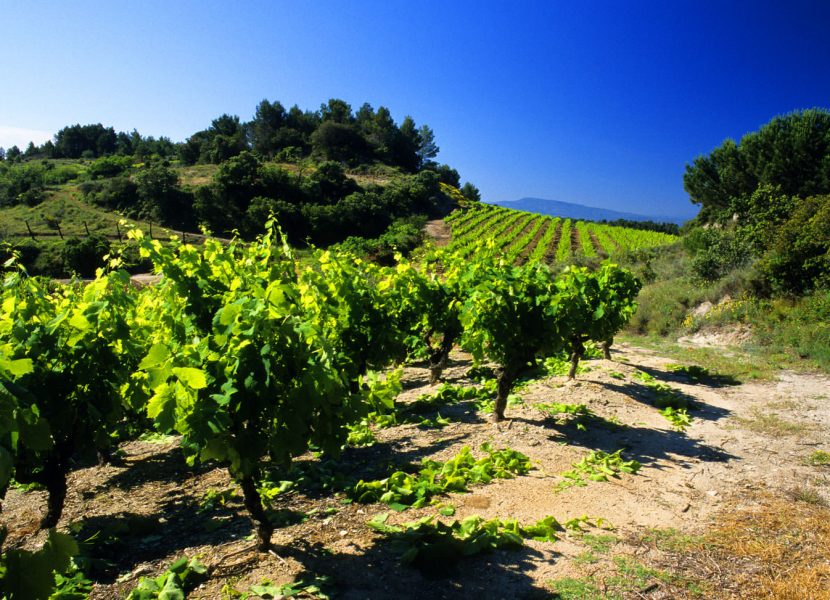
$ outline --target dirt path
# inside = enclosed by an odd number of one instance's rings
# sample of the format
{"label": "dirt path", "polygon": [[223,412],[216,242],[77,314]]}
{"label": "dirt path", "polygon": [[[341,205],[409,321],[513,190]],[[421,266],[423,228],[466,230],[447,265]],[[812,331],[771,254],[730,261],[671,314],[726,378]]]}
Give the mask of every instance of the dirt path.
{"label": "dirt path", "polygon": [[[281,557],[254,554],[246,538],[251,530],[238,496],[230,493],[225,506],[201,511],[207,490],[234,490],[224,469],[186,467],[174,441],[127,443],[123,465],[79,469],[73,473],[62,527],[74,523],[85,532],[115,530],[104,554],[111,563],[92,597],[118,598],[144,574],[158,574],[177,557],[200,555],[213,574],[191,597],[220,598],[231,588],[244,592],[266,580],[284,584],[303,574],[329,578],[336,598],[551,598],[552,582],[577,582],[602,576],[609,586],[603,591],[553,597],[594,597],[645,598],[693,597],[698,582],[643,575],[644,535],[677,530],[689,535],[704,533],[723,513],[754,504],[760,493],[782,497],[809,488],[823,501],[828,500],[827,467],[809,466],[805,459],[816,450],[830,451],[826,433],[830,424],[830,379],[824,376],[783,372],[777,381],[729,385],[721,380],[695,382],[666,368],[671,361],[646,350],[624,345],[615,352],[615,361],[591,360],[575,383],[558,376],[534,382],[520,392],[523,403],[507,408],[508,421],[497,428],[468,402],[440,410],[452,422],[441,430],[404,425],[377,431],[377,445],[346,450],[342,460],[328,464],[329,474],[367,479],[380,477],[390,464],[414,463],[426,457],[444,461],[468,445],[478,457],[481,444],[513,448],[529,456],[536,468],[526,476],[494,482],[442,500],[455,506],[457,519],[473,514],[532,522],[551,514],[561,522],[586,515],[592,523],[581,533],[564,533],[556,543],[529,541],[521,551],[502,550],[462,560],[447,578],[399,565],[396,552],[364,523],[374,515],[390,511],[386,505],[343,504],[343,496],[329,492],[287,492],[275,505],[284,524],[273,536]],[[643,465],[638,473],[556,490],[570,466],[595,450],[616,452]],[[44,505],[43,493],[10,490],[2,516],[13,543],[36,544],[33,534]],[[694,404],[693,422],[685,432],[676,431],[654,406],[652,390],[634,375],[648,373]],[[585,404],[594,415],[584,421],[584,430],[572,423],[557,422],[535,407],[541,403]],[[429,391],[426,369],[406,368],[403,403]],[[468,356],[455,353],[446,379],[467,385]],[[437,513],[435,506],[391,514],[389,523],[401,523]],[[703,596],[749,597],[726,587],[704,591]]]}
{"label": "dirt path", "polygon": [[445,223],[443,219],[438,219],[427,221],[425,229],[426,235],[431,239],[436,246],[441,247],[446,246],[450,243],[452,235],[450,227]]}

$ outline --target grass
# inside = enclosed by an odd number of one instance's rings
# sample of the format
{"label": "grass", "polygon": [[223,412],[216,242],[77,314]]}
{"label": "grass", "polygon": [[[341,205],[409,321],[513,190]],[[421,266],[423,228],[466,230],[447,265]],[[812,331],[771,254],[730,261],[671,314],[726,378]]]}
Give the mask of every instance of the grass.
{"label": "grass", "polygon": [[[615,556],[607,565],[608,569],[601,575],[598,568],[596,574],[581,578],[568,577],[548,581],[547,584],[553,593],[552,597],[564,600],[591,600],[595,599],[614,600],[621,600],[634,597],[642,597],[658,588],[661,593],[660,597],[678,597],[679,592],[687,596],[697,597],[703,595],[703,586],[696,580],[677,573],[648,566],[628,556]],[[575,557],[575,563],[583,565],[594,565],[600,560],[589,551]]]}
{"label": "grass", "polygon": [[809,487],[800,486],[790,490],[790,495],[794,501],[821,506],[827,506],[827,501],[820,495],[816,489]]}
{"label": "grass", "polygon": [[810,466],[825,466],[830,465],[830,453],[820,450],[816,450],[805,459],[806,464]]}
{"label": "grass", "polygon": [[703,547],[705,544],[705,537],[697,535],[692,535],[685,533],[673,528],[651,528],[646,531],[646,533],[641,536],[640,541],[654,546],[661,551],[675,553],[689,551],[694,549]]}
{"label": "grass", "polygon": [[733,575],[746,597],[760,597],[784,600],[810,598],[830,598],[830,563],[827,558],[830,547],[830,511],[819,503],[795,502],[779,496],[768,495],[761,497],[754,508],[724,512],[707,538],[719,553],[718,563],[722,568],[739,570]]}
{"label": "grass", "polygon": [[[111,239],[118,239],[118,222],[125,218],[121,215],[98,208],[81,200],[81,196],[76,186],[69,184],[52,190],[44,201],[35,206],[18,205],[0,210],[0,237],[26,240],[30,239],[26,223],[33,232],[38,242],[60,240],[60,235],[55,223],[59,226],[64,238],[77,237],[87,237],[87,228],[91,234],[100,234]],[[169,231],[159,226],[153,226],[154,237],[171,235]],[[128,222],[139,225],[144,231],[149,231],[149,224],[126,219]],[[125,235],[123,226],[120,234]]]}
{"label": "grass", "polygon": [[735,384],[751,380],[773,380],[782,369],[804,370],[811,368],[802,361],[793,361],[787,356],[764,352],[757,348],[689,347],[679,345],[673,340],[656,336],[642,336],[626,333],[617,337],[619,341],[654,350],[669,358],[680,363],[694,363],[707,370],[713,380],[728,380]]}
{"label": "grass", "polygon": [[746,428],[757,433],[774,436],[787,435],[797,435],[810,430],[811,426],[786,420],[775,413],[767,411],[763,409],[756,408],[751,411],[749,418],[738,418],[738,421]]}

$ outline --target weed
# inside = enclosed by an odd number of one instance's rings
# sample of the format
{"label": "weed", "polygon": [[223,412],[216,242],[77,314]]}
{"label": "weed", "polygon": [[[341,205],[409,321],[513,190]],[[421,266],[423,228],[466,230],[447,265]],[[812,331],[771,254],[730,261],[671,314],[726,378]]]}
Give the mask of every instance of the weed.
{"label": "weed", "polygon": [[220,507],[225,507],[226,505],[237,497],[236,491],[234,489],[230,488],[222,490],[213,489],[211,488],[206,491],[200,503],[200,507],[198,511],[200,513],[212,511]]}
{"label": "weed", "polygon": [[[332,584],[330,578],[323,576],[313,576],[303,575],[294,582],[281,585],[276,585],[267,580],[258,585],[251,586],[250,593],[258,597],[268,599],[277,599],[293,597],[299,597],[326,600],[330,599]],[[248,598],[247,594],[238,596],[239,598]]]}
{"label": "weed", "polygon": [[574,423],[578,429],[583,431],[586,429],[585,422],[591,417],[595,415],[583,404],[547,403],[540,403],[535,405],[535,408],[540,411],[548,417],[553,418],[558,425],[562,425],[568,423]]}
{"label": "weed", "polygon": [[685,409],[675,409],[670,406],[668,406],[659,413],[668,420],[677,431],[685,431],[691,424],[692,418]]}
{"label": "weed", "polygon": [[206,575],[207,569],[197,558],[189,559],[184,557],[171,564],[166,571],[156,578],[141,578],[137,586],[127,595],[127,600],[149,600],[157,598],[185,598],[187,592],[193,589]]}
{"label": "weed", "polygon": [[801,487],[799,486],[790,491],[790,495],[795,501],[822,506],[827,506],[827,502],[814,488],[806,487]]}
{"label": "weed", "polygon": [[393,542],[393,551],[398,552],[402,563],[433,571],[445,571],[461,558],[502,548],[509,549],[521,548],[525,539],[548,542],[556,541],[558,532],[564,529],[553,516],[546,517],[531,525],[523,526],[513,519],[494,519],[486,520],[476,515],[448,523],[437,521],[434,515],[398,526],[387,524],[389,513],[381,513],[368,522],[369,527],[391,538]]}
{"label": "weed", "polygon": [[662,409],[671,408],[676,410],[680,409],[687,410],[691,407],[688,398],[667,384],[658,381],[651,375],[645,372],[637,370],[633,375],[634,378],[644,383],[653,395],[653,402],[656,407]]}
{"label": "weed", "polygon": [[621,372],[617,371],[608,371],[608,376],[614,379],[620,380],[624,380],[625,379],[625,375]]}
{"label": "weed", "polygon": [[805,459],[806,464],[810,466],[825,466],[830,465],[830,453],[821,450],[817,450]]}

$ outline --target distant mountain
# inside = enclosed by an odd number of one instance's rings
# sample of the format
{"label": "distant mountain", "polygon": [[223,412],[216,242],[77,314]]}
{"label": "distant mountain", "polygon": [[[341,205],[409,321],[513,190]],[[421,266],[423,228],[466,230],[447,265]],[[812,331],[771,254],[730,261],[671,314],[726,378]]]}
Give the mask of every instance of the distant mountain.
{"label": "distant mountain", "polygon": [[524,198],[517,200],[491,202],[494,204],[508,208],[530,212],[579,220],[590,220],[594,221],[624,219],[639,221],[651,221],[669,223],[674,223],[681,225],[693,217],[661,215],[645,215],[618,211],[553,200],[534,198]]}

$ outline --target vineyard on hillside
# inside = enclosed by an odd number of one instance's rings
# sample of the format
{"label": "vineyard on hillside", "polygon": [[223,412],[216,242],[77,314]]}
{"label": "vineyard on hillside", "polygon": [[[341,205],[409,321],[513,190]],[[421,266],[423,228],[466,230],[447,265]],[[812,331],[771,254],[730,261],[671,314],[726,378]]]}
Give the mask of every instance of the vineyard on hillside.
{"label": "vineyard on hillside", "polygon": [[[156,286],[134,289],[116,257],[92,282],[63,285],[29,276],[14,257],[6,263],[0,328],[0,501],[11,486],[35,486],[47,493],[42,518],[30,533],[47,529],[48,542],[35,553],[23,548],[30,536],[0,528],[0,597],[49,599],[53,592],[67,592],[64,581],[76,575],[95,578],[93,570],[70,572],[70,557],[82,555],[78,539],[58,531],[77,466],[96,457],[101,465],[117,462],[119,446],[147,436],[181,436],[180,447],[187,464],[225,467],[256,530],[256,550],[269,552],[278,523],[269,512],[275,494],[267,482],[274,472],[284,479],[294,460],[310,451],[336,458],[349,444],[364,445],[380,429],[413,417],[396,406],[403,365],[423,361],[429,366],[431,384],[440,380],[456,343],[471,353],[484,377],[482,388],[451,388],[465,399],[477,398],[499,423],[521,378],[556,363],[574,379],[593,342],[608,355],[614,337],[634,312],[641,284],[630,272],[610,263],[593,272],[579,266],[556,274],[540,263],[509,267],[491,254],[469,258],[446,251],[438,264],[379,266],[336,251],[317,251],[301,266],[271,220],[266,233],[250,245],[235,239],[226,245],[210,238],[200,248],[174,239],[166,245],[130,228],[128,238],[163,278]],[[432,496],[467,490],[467,485],[525,473],[529,459],[508,449],[495,450],[488,444],[480,447],[489,456],[475,461],[467,449],[448,466],[430,462],[418,476],[397,470],[378,482],[360,481],[350,488],[350,499],[362,503],[385,503],[396,509],[425,506]],[[526,537],[553,539],[552,516],[505,539],[513,544]],[[435,423],[450,424],[447,418],[436,413]],[[37,593],[32,593],[32,580],[40,581]],[[135,589],[153,592],[153,583]],[[502,524],[486,525],[495,534]],[[462,522],[464,528],[482,524]]]}
{"label": "vineyard on hillside", "polygon": [[674,243],[678,238],[670,234],[547,216],[483,203],[478,203],[469,208],[454,211],[445,220],[452,230],[452,240],[450,248],[463,256],[468,256],[482,240],[493,239],[497,250],[504,254],[509,263],[520,264],[534,261],[555,262],[568,262],[576,257],[612,257],[626,251],[650,248]]}

